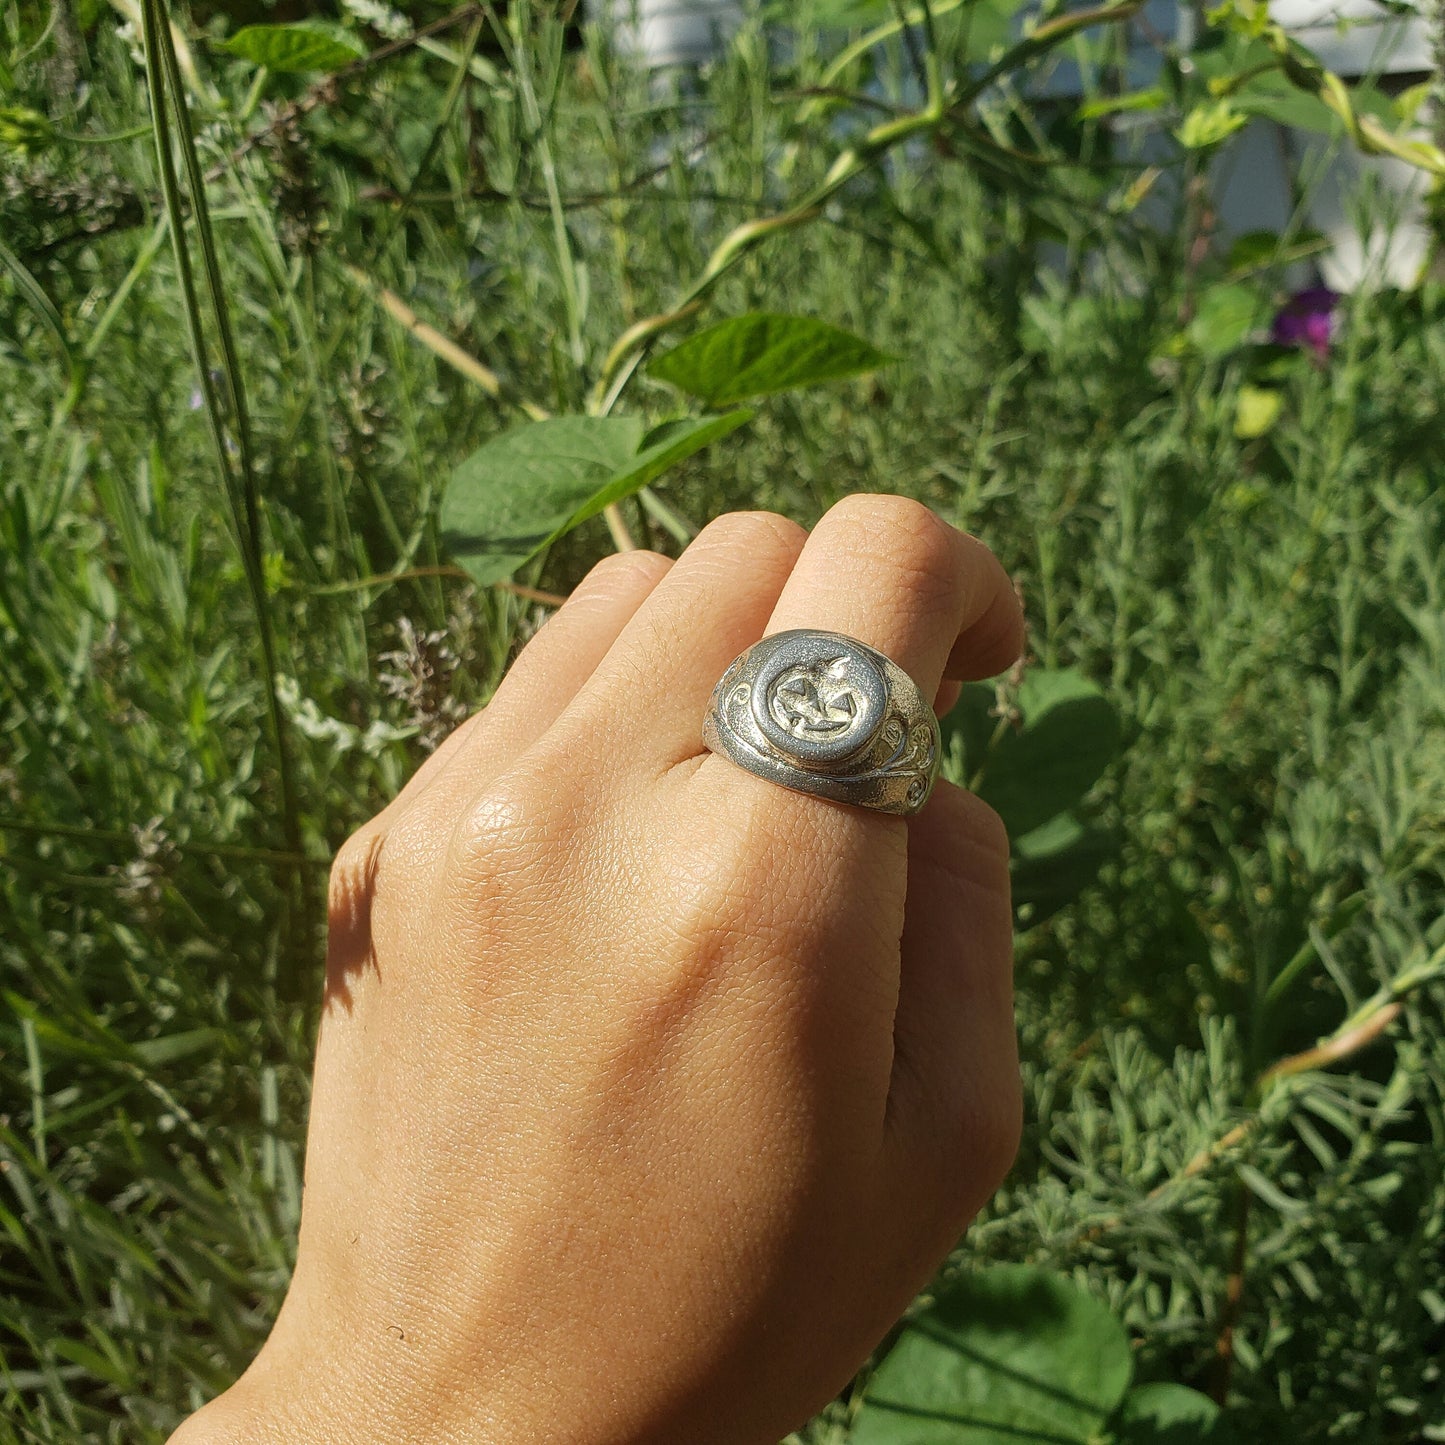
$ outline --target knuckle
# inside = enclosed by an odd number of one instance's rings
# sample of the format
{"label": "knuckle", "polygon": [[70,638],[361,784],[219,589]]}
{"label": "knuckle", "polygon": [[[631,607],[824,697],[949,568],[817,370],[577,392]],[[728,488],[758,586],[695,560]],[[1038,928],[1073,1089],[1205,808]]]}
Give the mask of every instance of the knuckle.
{"label": "knuckle", "polygon": [[885,533],[907,544],[915,545],[922,549],[945,547],[952,551],[952,528],[929,507],[909,497],[878,493],[854,493],[840,499],[825,516],[824,523],[841,522],[860,527],[874,536]]}
{"label": "knuckle", "polygon": [[445,829],[439,825],[434,808],[423,801],[405,813],[388,832],[384,849],[377,868],[387,881],[420,875],[434,864],[445,840]]}
{"label": "knuckle", "polygon": [[693,542],[692,548],[759,551],[794,554],[800,549],[806,534],[799,525],[780,514],[758,510],[725,513],[708,523]]}
{"label": "knuckle", "polygon": [[834,535],[830,539],[857,557],[885,557],[897,580],[924,606],[943,605],[954,608],[964,589],[960,553],[961,535],[926,506],[909,498],[877,494],[853,494],[837,503],[818,526]]}
{"label": "knuckle", "polygon": [[597,562],[579,585],[574,595],[593,596],[598,595],[610,598],[629,596],[650,590],[665,576],[672,564],[670,559],[660,553],[644,550],[631,550],[607,555]]}
{"label": "knuckle", "polygon": [[357,907],[359,900],[369,895],[374,889],[385,834],[371,823],[354,832],[336,852],[329,872],[328,887],[329,909],[333,916],[352,913]]}
{"label": "knuckle", "polygon": [[973,1123],[977,1165],[981,1180],[990,1194],[1002,1182],[1011,1169],[1019,1149],[1023,1127],[1023,1108],[1022,1091],[1016,1073],[998,1080],[988,1091]]}
{"label": "knuckle", "polygon": [[951,1141],[949,1148],[935,1148],[925,1168],[924,1187],[917,1197],[924,1211],[924,1233],[935,1235],[943,1248],[951,1247],[964,1227],[1003,1183],[1017,1156],[1023,1130],[1023,1102],[1017,1074],[1010,1077],[977,1082],[966,1101],[953,1113],[952,1126],[941,1134]]}
{"label": "knuckle", "polygon": [[761,947],[772,935],[786,931],[786,920],[775,915],[782,912],[776,896],[781,872],[775,828],[767,814],[769,799],[753,800],[745,793],[726,814],[710,818],[708,828],[695,830],[687,845],[672,852],[667,883],[669,928],[678,942],[696,950],[699,958],[716,952],[716,945],[748,939]]}
{"label": "knuckle", "polygon": [[444,843],[445,831],[423,807],[410,809],[388,826],[379,826],[375,820],[358,830],[340,847],[332,863],[328,883],[328,914],[333,931],[354,931],[363,925],[369,930],[381,920],[395,916],[397,903],[410,895],[416,882],[432,867]]}
{"label": "knuckle", "polygon": [[454,828],[451,841],[452,852],[465,864],[485,864],[489,861],[512,856],[537,834],[542,803],[533,775],[525,770],[514,768],[489,782],[485,788],[463,808]]}

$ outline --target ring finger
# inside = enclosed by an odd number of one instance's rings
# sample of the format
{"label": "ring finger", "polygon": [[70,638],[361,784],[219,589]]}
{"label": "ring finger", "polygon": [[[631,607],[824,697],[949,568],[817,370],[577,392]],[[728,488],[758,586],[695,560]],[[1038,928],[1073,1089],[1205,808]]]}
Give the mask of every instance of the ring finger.
{"label": "ring finger", "polygon": [[931,699],[945,676],[958,679],[990,676],[1014,661],[1023,641],[1019,605],[1003,568],[983,544],[951,527],[922,505],[904,498],[859,494],[835,504],[807,537],[781,518],[737,513],[708,527],[631,621],[560,724],[568,747],[603,723],[629,735],[616,752],[617,766],[658,776],[702,753],[701,726],[707,699],[729,661],[765,634],[802,626],[838,631],[868,643],[896,661]]}

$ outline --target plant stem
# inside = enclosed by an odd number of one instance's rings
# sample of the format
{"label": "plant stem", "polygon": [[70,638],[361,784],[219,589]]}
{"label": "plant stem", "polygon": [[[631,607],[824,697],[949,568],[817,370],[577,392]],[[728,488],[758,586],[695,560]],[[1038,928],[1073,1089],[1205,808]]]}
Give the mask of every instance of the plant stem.
{"label": "plant stem", "polygon": [[[932,15],[956,7],[950,4],[921,8],[916,16],[932,38],[928,104],[922,110],[881,123],[837,156],[823,180],[792,206],[776,214],[738,225],[715,249],[703,269],[671,309],[628,329],[609,351],[591,396],[589,411],[606,415],[658,336],[691,313],[738,262],[766,239],[814,219],[847,183],[898,144],[957,122],[963,112],[996,80],[1075,32],[1091,26],[1122,21],[1137,12],[1144,0],[1125,0],[1119,4],[1068,14],[1045,24],[1011,48],[950,105],[946,105]],[[879,27],[844,53],[855,60],[882,39],[899,32],[910,17],[906,16]],[[838,73],[837,61],[825,80]],[[799,112],[800,120],[808,108],[806,104]]]}
{"label": "plant stem", "polygon": [[1222,1408],[1227,1402],[1234,1361],[1234,1335],[1243,1310],[1245,1275],[1248,1251],[1251,1195],[1243,1181],[1236,1180],[1234,1186],[1235,1193],[1232,1249],[1224,1303],[1216,1338],[1214,1380],[1209,1394]]}
{"label": "plant stem", "polygon": [[[394,585],[399,582],[423,578],[440,577],[470,580],[470,575],[461,567],[444,564],[409,568],[391,573],[373,575],[340,583],[307,588],[308,594],[314,596],[339,595]],[[554,608],[559,607],[568,600],[564,595],[503,579],[490,585],[501,591]]]}
{"label": "plant stem", "polygon": [[[498,374],[434,327],[421,320],[400,296],[375,280],[357,266],[345,263],[342,268],[345,274],[380,305],[389,315],[428,349],[494,399],[501,399],[502,385]],[[533,419],[539,419],[547,413],[521,402],[522,409],[541,413]]]}
{"label": "plant stem", "polygon": [[1445,975],[1445,944],[1418,962],[1405,968],[1313,1048],[1279,1059],[1263,1071],[1247,1093],[1246,1106],[1250,1112],[1212,1143],[1197,1153],[1183,1168],[1154,1187],[1128,1210],[1078,1230],[1051,1248],[1068,1248],[1093,1240],[1121,1225],[1129,1213],[1150,1207],[1185,1182],[1206,1171],[1253,1135],[1260,1123],[1260,1110],[1265,1094],[1287,1079],[1326,1068],[1353,1056],[1378,1039],[1402,1012],[1402,999],[1421,986]]}
{"label": "plant stem", "polygon": [[[1425,0],[1425,10],[1430,37],[1434,71],[1429,99],[1435,147],[1445,153],[1445,0]],[[1429,196],[1429,213],[1437,265],[1445,255],[1445,178],[1438,179]]]}
{"label": "plant stem", "polygon": [[603,516],[606,523],[615,549],[620,552],[639,550],[638,545],[629,528],[617,503],[612,503],[603,508]]}
{"label": "plant stem", "polygon": [[1296,981],[1320,956],[1320,943],[1334,938],[1357,916],[1368,900],[1363,892],[1356,892],[1331,909],[1329,918],[1323,922],[1319,929],[1311,928],[1309,935],[1269,984],[1263,996],[1262,1007],[1266,1015],[1271,1014]]}
{"label": "plant stem", "polygon": [[673,537],[681,547],[686,547],[697,534],[698,528],[674,510],[649,487],[645,486],[638,493],[639,500],[649,516]]}
{"label": "plant stem", "polygon": [[[266,594],[259,490],[254,468],[246,400],[210,223],[205,184],[197,158],[186,93],[162,0],[144,0],[142,13],[146,69],[158,160],[189,335],[235,539],[240,553],[257,627],[268,712],[275,745],[282,804],[282,824],[288,852],[303,852],[299,806],[287,730],[277,690],[277,654]],[[219,395],[211,371],[198,296],[184,229],[184,209],[173,151],[167,90],[175,111],[190,189],[190,197],[220,352],[221,368],[240,466],[239,478],[232,462]]]}

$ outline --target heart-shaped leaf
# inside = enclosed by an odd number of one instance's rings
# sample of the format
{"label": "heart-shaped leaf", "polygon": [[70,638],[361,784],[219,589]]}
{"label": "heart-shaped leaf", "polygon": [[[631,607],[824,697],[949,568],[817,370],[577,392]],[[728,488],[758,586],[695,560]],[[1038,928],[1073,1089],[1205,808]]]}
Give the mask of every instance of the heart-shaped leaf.
{"label": "heart-shaped leaf", "polygon": [[1188,328],[1188,339],[1199,352],[1209,358],[1221,358],[1236,350],[1266,318],[1267,308],[1261,295],[1248,285],[1230,283],[1213,286],[1201,296],[1197,312]]}
{"label": "heart-shaped leaf", "polygon": [[1125,1331],[1106,1306],[1059,1276],[1027,1266],[1001,1266],[964,1278],[907,1327],[872,1375],[849,1445],[1081,1445],[1095,1438],[1123,1397],[1133,1368]]}
{"label": "heart-shaped leaf", "polygon": [[366,49],[356,37],[341,27],[324,21],[311,20],[281,25],[253,25],[244,27],[217,48],[277,72],[333,72],[344,68],[366,55]]}
{"label": "heart-shaped leaf", "polygon": [[645,434],[642,421],[635,417],[566,416],[520,425],[487,442],[454,470],[439,512],[444,544],[479,586],[500,582],[558,537],[649,483],[669,467],[748,420],[751,413],[741,409],[719,416],[683,419]]}
{"label": "heart-shaped leaf", "polygon": [[1011,838],[1011,878],[1013,903],[1019,928],[1033,927],[1069,903],[1098,876],[1101,867],[1119,851],[1122,837],[1115,831],[1081,820],[1073,811],[1061,813],[1031,832]]}
{"label": "heart-shaped leaf", "polygon": [[601,490],[580,506],[556,535],[562,534],[599,513],[607,506],[635,493],[678,462],[749,421],[755,413],[748,409],[737,409],[721,415],[682,419],[659,425],[642,438],[641,450],[621,467]]}
{"label": "heart-shaped leaf", "polygon": [[1205,1395],[1181,1385],[1170,1383],[1151,1383],[1132,1389],[1125,1399],[1113,1426],[1114,1445],[1225,1445],[1233,1433],[1226,1430],[1219,1406]]}
{"label": "heart-shaped leaf", "polygon": [[948,769],[955,780],[967,783],[1001,815],[1011,837],[1013,894],[1019,926],[1033,926],[1068,903],[1096,877],[1102,864],[1119,850],[1118,835],[1079,818],[1074,810],[1104,771],[1118,748],[1119,730],[1115,709],[1098,686],[1073,669],[1034,669],[1027,672],[1012,703],[1018,720],[1001,723],[995,715],[995,690],[982,684],[969,684],[943,726]]}
{"label": "heart-shaped leaf", "polygon": [[1099,687],[1074,669],[1034,669],[1026,672],[1014,703],[1019,715],[1018,723],[1001,726],[990,714],[996,699],[992,688],[977,684],[967,686],[945,728],[950,744],[955,737],[963,744],[963,778],[998,812],[1012,835],[1023,836],[1079,802],[1102,774],[1118,748],[1119,732],[1116,710]]}
{"label": "heart-shaped leaf", "polygon": [[894,359],[860,337],[814,318],[771,313],[749,313],[708,327],[650,363],[648,373],[681,389],[710,406],[728,405],[740,400],[857,375],[873,370]]}
{"label": "heart-shaped leaf", "polygon": [[640,418],[567,416],[519,425],[487,442],[454,470],[441,505],[439,520],[445,546],[480,586],[508,577],[541,548],[594,495],[635,458],[645,429]]}

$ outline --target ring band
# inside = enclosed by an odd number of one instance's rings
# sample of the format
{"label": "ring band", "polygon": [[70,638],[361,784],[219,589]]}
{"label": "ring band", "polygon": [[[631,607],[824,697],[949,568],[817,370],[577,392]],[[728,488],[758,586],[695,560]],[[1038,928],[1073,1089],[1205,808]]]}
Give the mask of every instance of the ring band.
{"label": "ring band", "polygon": [[741,654],[727,669],[712,693],[703,724],[703,744],[757,776],[796,791],[904,817],[916,813],[927,801],[940,767],[939,726],[931,706],[905,671],[880,652],[843,634],[817,630],[794,630],[771,635]]}

